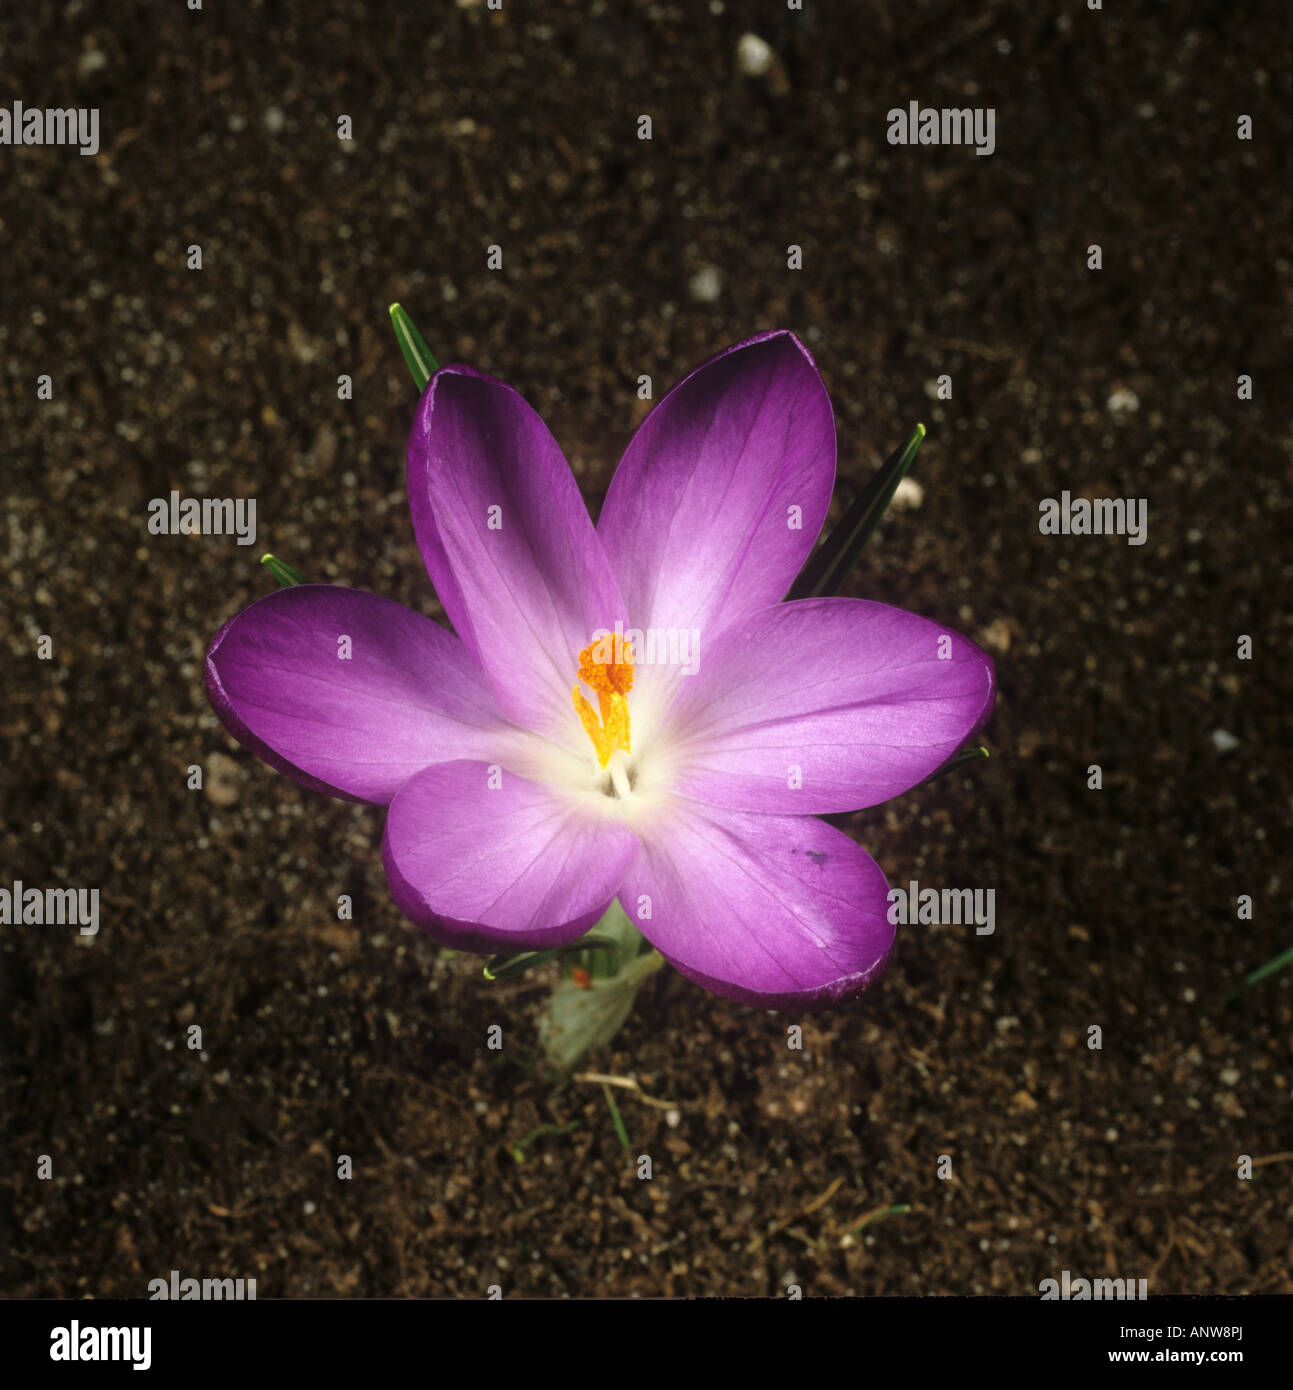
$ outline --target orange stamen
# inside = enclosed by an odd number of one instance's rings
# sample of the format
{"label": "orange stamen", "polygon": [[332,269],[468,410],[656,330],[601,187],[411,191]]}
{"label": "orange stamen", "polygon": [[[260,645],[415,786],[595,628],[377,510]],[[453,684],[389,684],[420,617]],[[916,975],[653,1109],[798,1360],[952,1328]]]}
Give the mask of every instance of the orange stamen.
{"label": "orange stamen", "polygon": [[[634,677],[632,647],[620,637],[608,635],[584,647],[578,657],[578,679],[598,696],[600,719],[577,683],[572,689],[574,708],[597,753],[600,766],[606,768],[615,749],[630,752],[630,720],[627,696],[633,685]],[[615,660],[616,647],[623,659]]]}

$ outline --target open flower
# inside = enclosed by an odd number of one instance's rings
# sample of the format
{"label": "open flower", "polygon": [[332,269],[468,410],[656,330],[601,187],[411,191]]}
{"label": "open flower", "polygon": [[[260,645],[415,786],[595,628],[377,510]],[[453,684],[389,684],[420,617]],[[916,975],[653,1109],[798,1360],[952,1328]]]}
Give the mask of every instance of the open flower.
{"label": "open flower", "polygon": [[595,529],[562,452],[537,414],[507,385],[465,366],[444,367],[431,378],[420,401],[409,445],[408,484],[415,534],[431,578],[456,634],[394,602],[346,587],[307,585],[271,592],[229,622],[214,638],[206,664],[210,701],[230,732],[273,766],[318,791],[388,806],[382,859],[398,907],[439,941],[468,950],[504,952],[569,944],[594,925],[616,897],[643,934],[681,972],[720,994],[770,1008],[833,1003],[865,987],[884,966],[894,938],[883,872],[851,838],[815,817],[870,806],[894,797],[936,771],[987,718],[994,696],[992,662],[975,645],[929,620],[879,603],[843,598],[780,602],[808,556],[828,511],[836,465],[832,407],[810,354],[789,332],[762,334],[721,353],[673,387],[638,430],[620,463]]}

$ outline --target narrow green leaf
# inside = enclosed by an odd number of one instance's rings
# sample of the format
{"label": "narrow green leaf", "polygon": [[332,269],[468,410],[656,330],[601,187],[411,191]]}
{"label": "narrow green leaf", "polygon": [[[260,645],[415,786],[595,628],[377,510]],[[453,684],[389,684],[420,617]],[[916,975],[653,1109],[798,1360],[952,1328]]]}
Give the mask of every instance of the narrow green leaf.
{"label": "narrow green leaf", "polygon": [[1293,963],[1293,946],[1288,949],[1248,974],[1245,978],[1245,985],[1251,986]]}
{"label": "narrow green leaf", "polygon": [[428,381],[439,365],[417,329],[399,303],[390,305],[389,311],[397,341],[419,393],[424,390]]}
{"label": "narrow green leaf", "polygon": [[603,1083],[602,1087],[612,1118],[614,1126],[622,1148],[627,1149],[630,1143],[625,1125],[610,1086]]}
{"label": "narrow green leaf", "polygon": [[990,757],[986,747],[978,746],[964,748],[958,752],[941,767],[917,785],[925,785],[936,780],[945,774],[963,768],[966,764]]}
{"label": "narrow green leaf", "polygon": [[484,978],[492,982],[513,977],[541,965],[566,955],[588,951],[618,952],[619,944],[610,938],[588,935],[567,946],[546,950],[513,954],[502,954],[491,957],[483,968]]}
{"label": "narrow green leaf", "polygon": [[926,434],[924,424],[918,424],[903,445],[892,454],[849,507],[844,516],[809,561],[789,592],[790,600],[837,595],[842,588],[894,494],[900,481],[906,474]]}
{"label": "narrow green leaf", "polygon": [[524,1163],[526,1155],[526,1149],[538,1139],[547,1136],[561,1137],[580,1126],[581,1120],[576,1120],[564,1125],[554,1125],[548,1124],[540,1125],[514,1144],[511,1151],[514,1160],[518,1165]]}
{"label": "narrow green leaf", "polygon": [[280,560],[272,554],[268,553],[261,557],[261,562],[270,571],[281,586],[287,586],[302,585],[308,583],[307,579],[300,571]]}

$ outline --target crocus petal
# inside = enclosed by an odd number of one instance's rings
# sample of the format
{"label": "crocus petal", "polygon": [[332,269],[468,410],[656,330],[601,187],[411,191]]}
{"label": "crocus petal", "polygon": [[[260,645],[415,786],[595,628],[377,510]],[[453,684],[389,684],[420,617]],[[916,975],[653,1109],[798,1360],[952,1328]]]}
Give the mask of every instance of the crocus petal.
{"label": "crocus petal", "polygon": [[[637,431],[615,472],[597,527],[626,603],[632,628],[700,632],[706,641],[727,624],[781,599],[810,554],[829,507],[835,472],[835,429],[829,398],[810,354],[793,334],[776,331],[736,345],[699,367],[667,393]],[[673,674],[657,668],[643,684],[669,683]]]}
{"label": "crocus petal", "polygon": [[567,745],[587,743],[571,705],[579,653],[599,628],[611,629],[624,608],[574,477],[548,428],[520,395],[500,381],[464,366],[442,368],[432,377],[419,404],[409,444],[408,485],[415,532],[433,584],[456,631],[484,669],[500,709],[514,721]]}
{"label": "crocus petal", "polygon": [[677,789],[689,797],[742,810],[818,814],[849,811],[882,802],[912,787],[939,768],[987,719],[995,696],[992,660],[970,641],[928,619],[882,604],[844,597],[785,603],[746,618],[705,649],[698,675],[682,682],[662,736],[678,766]]}
{"label": "crocus petal", "polygon": [[828,1005],[860,991],[878,975],[889,957],[895,931],[888,917],[887,883],[876,863],[845,834],[810,816],[768,816],[706,810],[680,800],[644,840],[643,853],[620,890],[620,902],[642,932],[678,970],[719,995],[770,1008],[802,1008]]}
{"label": "crocus petal", "polygon": [[459,761],[425,769],[403,787],[390,806],[383,844],[383,860],[392,894],[403,913],[441,942],[456,948],[482,952],[551,948],[577,939],[602,917],[639,852],[639,841],[618,817],[588,807],[557,789],[505,773],[486,763]]}
{"label": "crocus petal", "polygon": [[312,788],[349,799],[387,804],[408,778],[430,764],[465,756],[485,756],[518,734],[502,725],[482,674],[458,639],[429,619],[385,598],[343,587],[308,585],[280,589],[258,600],[224,626],[213,640],[206,662],[208,694],[214,709],[233,736],[276,768]]}

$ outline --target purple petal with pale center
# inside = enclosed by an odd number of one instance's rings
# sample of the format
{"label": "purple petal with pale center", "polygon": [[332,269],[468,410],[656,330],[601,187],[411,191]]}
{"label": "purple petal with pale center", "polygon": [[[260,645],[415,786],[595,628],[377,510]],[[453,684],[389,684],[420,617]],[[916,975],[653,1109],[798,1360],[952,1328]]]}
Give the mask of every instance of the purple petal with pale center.
{"label": "purple petal with pale center", "polygon": [[350,799],[386,804],[410,777],[430,764],[470,756],[486,756],[510,735],[497,713],[483,676],[458,638],[424,616],[384,598],[343,586],[309,585],[281,589],[258,600],[220,629],[207,656],[207,689],[213,708],[234,737],[275,767],[311,788]]}
{"label": "purple petal with pale center", "polygon": [[645,839],[642,855],[627,877],[618,896],[630,919],[678,970],[717,994],[767,1008],[803,1008],[833,1004],[864,989],[884,968],[896,933],[888,918],[887,883],[877,864],[845,834],[812,817],[754,815],[705,809],[681,800]]}
{"label": "purple petal with pale center", "polygon": [[911,788],[940,767],[985,722],[994,701],[993,663],[976,645],[933,621],[884,604],[847,598],[827,598],[780,604],[744,619],[704,649],[699,674],[684,680],[666,719],[666,736],[679,770],[675,790],[694,799],[748,811],[821,814],[849,811],[883,802]]}
{"label": "purple petal with pale center", "polygon": [[[728,349],[692,372],[663,397],[632,438],[615,474],[597,527],[628,608],[626,625],[641,630],[701,631],[702,640],[714,637],[725,626],[782,598],[810,553],[829,507],[835,472],[835,428],[829,397],[811,356],[794,335],[784,331],[759,336]],[[660,667],[642,672],[641,702],[672,685],[676,672]]]}
{"label": "purple petal with pale center", "polygon": [[460,761],[429,768],[406,783],[389,807],[382,857],[391,891],[402,912],[439,941],[456,948],[484,952],[551,948],[577,939],[603,916],[639,851],[639,841],[620,819],[589,808],[564,791],[516,777],[484,763]]}
{"label": "purple petal with pale center", "polygon": [[578,654],[598,628],[610,629],[625,609],[571,470],[545,424],[516,391],[491,377],[458,365],[434,374],[419,404],[409,443],[408,485],[415,532],[433,584],[454,628],[482,666],[501,710],[515,721],[566,745],[585,741],[571,704]]}

